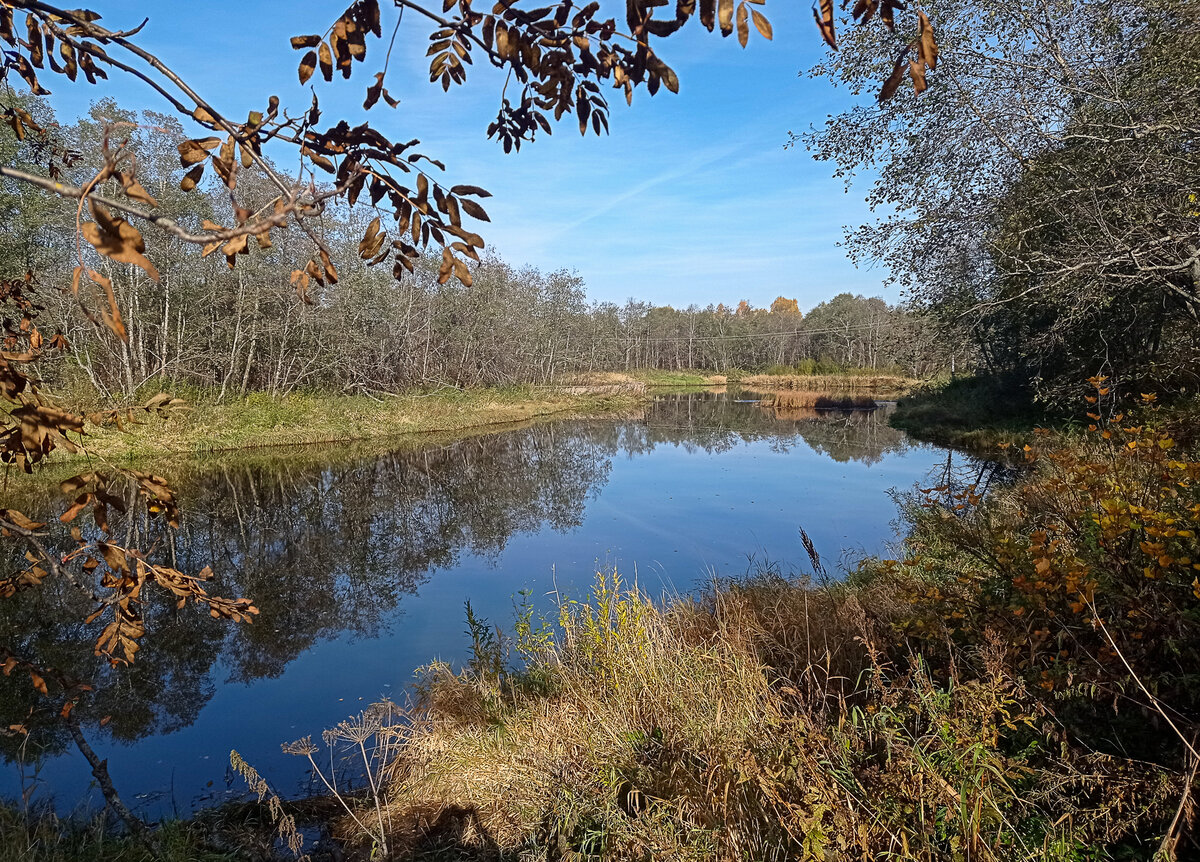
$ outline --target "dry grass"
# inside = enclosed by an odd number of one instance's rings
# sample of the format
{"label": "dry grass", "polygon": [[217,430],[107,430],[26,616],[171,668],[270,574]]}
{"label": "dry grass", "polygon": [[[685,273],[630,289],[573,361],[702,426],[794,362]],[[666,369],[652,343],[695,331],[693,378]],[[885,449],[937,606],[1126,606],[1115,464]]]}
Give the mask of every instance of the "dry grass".
{"label": "dry grass", "polygon": [[[1145,764],[1124,773],[1116,799],[1104,789],[1109,763],[1072,757],[1038,758],[1032,697],[994,658],[980,656],[981,674],[938,680],[919,659],[904,669],[888,658],[889,636],[903,616],[898,578],[885,574],[854,586],[815,587],[773,576],[719,585],[702,598],[658,605],[609,573],[584,600],[563,604],[556,625],[533,626],[528,616],[517,626],[521,669],[503,670],[502,645],[476,642],[476,660],[460,673],[441,663],[425,668],[421,695],[388,781],[388,814],[402,858],[573,858],[702,860],[864,858],[1074,859],[1086,843],[1121,840],[1162,816],[1176,787]],[[1026,746],[1005,741],[1011,727]]]}
{"label": "dry grass", "polygon": [[109,459],[129,459],[271,447],[352,442],[414,434],[457,432],[568,415],[597,415],[630,410],[642,400],[640,391],[568,391],[557,388],[518,387],[507,389],[455,390],[377,397],[297,394],[275,399],[264,394],[220,404],[206,402],[203,395],[189,399],[190,409],[178,411],[168,419],[151,419],[120,431],[114,428],[90,428],[86,443],[93,452]]}
{"label": "dry grass", "polygon": [[564,379],[565,385],[601,386],[624,385],[641,385],[647,387],[717,386],[726,384],[729,380],[725,375],[711,374],[701,371],[676,371],[642,370],[633,372],[581,372]]}
{"label": "dry grass", "polygon": [[895,375],[853,374],[779,375],[758,374],[744,377],[740,382],[746,388],[768,390],[797,390],[810,392],[857,391],[895,395],[902,394],[922,382],[917,380]]}
{"label": "dry grass", "polygon": [[789,410],[807,408],[818,410],[875,410],[878,406],[875,398],[867,395],[854,395],[800,391],[794,390],[787,390],[778,392],[765,393],[760,403],[765,407],[773,407],[779,410]]}

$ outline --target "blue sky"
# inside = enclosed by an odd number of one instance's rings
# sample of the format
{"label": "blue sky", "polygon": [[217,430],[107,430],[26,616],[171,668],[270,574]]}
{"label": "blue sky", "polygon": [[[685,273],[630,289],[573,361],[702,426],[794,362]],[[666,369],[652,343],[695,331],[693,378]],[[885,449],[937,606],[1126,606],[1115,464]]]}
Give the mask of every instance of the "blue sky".
{"label": "blue sky", "polygon": [[[384,45],[368,41],[368,58],[350,81],[314,78],[327,121],[344,115],[354,123],[367,116],[393,139],[421,138],[424,151],[446,162],[448,180],[482,185],[495,195],[485,203],[493,222],[480,231],[489,245],[514,264],[578,271],[592,299],[621,302],[629,297],[678,306],[745,300],[762,307],[780,294],[799,299],[802,310],[842,291],[898,298],[882,288],[882,271],[856,269],[838,246],[843,226],[869,220],[864,183],[848,192],[802,149],[784,149],[788,131],[803,129],[848,106],[847,98],[827,82],[801,76],[823,50],[808,4],[789,0],[769,0],[763,8],[774,26],[775,41],[767,42],[754,33],[746,49],[693,23],[660,45],[660,53],[680,76],[680,94],[637,92],[630,108],[617,91],[611,94],[611,136],[581,138],[573,118],[555,127],[554,133],[507,155],[485,133],[499,103],[500,76],[481,62],[470,68],[467,85],[447,93],[427,81],[426,22],[411,14],[402,24],[386,86],[402,103],[395,111],[381,103],[367,115],[361,108],[364,90],[382,61]],[[217,106],[234,116],[264,107],[270,93],[299,110],[311,99],[295,75],[300,53],[290,50],[289,36],[323,32],[344,7],[343,2],[210,2],[206,4],[93,0],[107,27],[123,28],[151,18],[139,39]],[[47,75],[54,105],[64,119],[83,113],[93,99],[109,94],[126,107],[165,108],[155,93],[138,81],[110,81],[94,87]],[[395,10],[385,9],[385,33],[389,33]]]}

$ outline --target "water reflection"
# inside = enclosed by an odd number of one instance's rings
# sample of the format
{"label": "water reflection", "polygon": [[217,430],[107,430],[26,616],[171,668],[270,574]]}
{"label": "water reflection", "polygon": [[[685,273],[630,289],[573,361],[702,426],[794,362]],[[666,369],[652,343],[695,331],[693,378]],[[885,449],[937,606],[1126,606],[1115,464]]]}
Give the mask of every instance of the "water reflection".
{"label": "water reflection", "polygon": [[[117,529],[126,545],[149,547],[181,571],[194,572],[209,564],[218,574],[212,593],[253,597],[261,612],[254,625],[235,625],[154,597],[145,611],[147,635],[133,667],[113,669],[92,651],[96,629],[81,622],[91,608],[69,586],[53,581],[0,603],[0,637],[18,653],[38,658],[64,675],[90,681],[96,690],[76,710],[89,736],[127,744],[188,729],[221,689],[280,677],[296,659],[326,641],[378,638],[395,623],[397,608],[427,582],[432,572],[451,572],[463,559],[497,561],[516,536],[580,532],[590,507],[609,482],[614,464],[643,457],[660,448],[717,456],[754,443],[777,455],[803,448],[839,464],[872,465],[910,449],[904,435],[887,425],[886,410],[857,412],[771,411],[718,392],[661,397],[640,416],[623,421],[577,421],[538,425],[496,434],[367,456],[325,451],[296,453],[272,460],[229,460],[183,465],[168,477],[178,485],[184,521],[178,533],[166,534],[152,523],[125,521]],[[0,737],[0,749],[9,760],[29,761],[67,751],[71,738],[54,718],[58,705],[40,699],[26,679],[0,677],[0,717],[30,727],[31,735]],[[710,506],[711,489],[730,486],[728,475],[688,477],[699,485],[696,507]],[[679,524],[665,524],[662,532],[680,534],[693,522],[703,538],[715,528],[681,510]],[[53,501],[27,505],[26,513],[42,521],[55,513]],[[677,467],[664,463],[655,482],[682,480]],[[501,589],[509,596],[523,585],[507,581]],[[456,621],[446,628],[451,637],[462,628]],[[459,606],[442,609],[457,621]],[[287,732],[271,729],[277,743]]]}

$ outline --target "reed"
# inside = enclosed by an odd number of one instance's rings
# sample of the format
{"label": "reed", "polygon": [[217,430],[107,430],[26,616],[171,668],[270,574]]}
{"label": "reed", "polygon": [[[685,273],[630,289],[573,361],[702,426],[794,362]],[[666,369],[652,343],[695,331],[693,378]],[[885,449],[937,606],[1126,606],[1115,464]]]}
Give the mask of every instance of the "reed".
{"label": "reed", "polygon": [[854,374],[820,374],[806,375],[784,374],[778,375],[758,374],[742,377],[740,382],[745,388],[771,390],[796,390],[812,392],[851,391],[897,394],[905,392],[919,384],[918,380],[896,375],[858,373]]}
{"label": "reed", "polygon": [[878,406],[876,399],[870,395],[826,393],[791,390],[763,393],[761,405],[783,410],[809,408],[817,410],[875,410]]}

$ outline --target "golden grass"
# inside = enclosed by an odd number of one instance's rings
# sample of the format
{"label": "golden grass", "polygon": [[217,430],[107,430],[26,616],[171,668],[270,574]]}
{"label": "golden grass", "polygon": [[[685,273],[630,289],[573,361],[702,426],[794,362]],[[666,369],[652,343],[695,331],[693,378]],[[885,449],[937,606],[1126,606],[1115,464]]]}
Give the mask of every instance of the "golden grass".
{"label": "golden grass", "polygon": [[[310,394],[295,394],[276,399],[262,394],[220,404],[199,401],[165,419],[149,418],[124,430],[89,427],[86,442],[92,453],[114,461],[176,455],[316,444],[339,444],[417,434],[451,433],[527,422],[551,417],[597,415],[628,411],[639,405],[641,393],[629,391],[567,391],[561,388],[520,387],[507,389],[453,390],[375,398]],[[64,452],[58,460],[66,462],[73,460]]]}
{"label": "golden grass", "polygon": [[729,381],[725,375],[711,374],[701,371],[664,371],[651,369],[631,372],[581,372],[564,378],[563,385],[574,385],[591,386],[634,385],[639,384],[646,387],[715,386],[725,385]]}
{"label": "golden grass", "polygon": [[828,409],[849,410],[874,410],[878,406],[875,397],[860,394],[830,393],[785,390],[777,392],[765,393],[760,403],[765,407],[772,407],[778,410],[791,410],[805,408],[820,410]]}
{"label": "golden grass", "polygon": [[740,382],[745,388],[772,390],[797,390],[813,392],[841,391],[845,390],[892,394],[902,394],[922,382],[918,380],[895,375],[855,374],[795,375],[778,375],[759,374],[743,377]]}
{"label": "golden grass", "polygon": [[964,858],[995,859],[991,848],[1021,846],[1026,859],[1067,859],[1051,849],[1117,839],[1153,825],[1177,800],[1178,786],[1153,767],[1139,766],[1148,778],[1104,784],[1103,770],[1089,761],[1083,773],[1069,756],[1031,761],[1002,740],[1013,726],[1035,734],[1033,698],[995,659],[984,656],[978,677],[937,682],[919,658],[905,672],[886,656],[893,630],[904,621],[905,580],[886,566],[880,575],[855,585],[818,587],[773,576],[719,585],[700,599],[657,604],[610,573],[600,575],[592,595],[562,605],[556,626],[519,625],[516,646],[523,659],[519,670],[504,671],[500,654],[474,662],[460,673],[439,662],[425,669],[411,723],[400,728],[405,740],[385,782],[391,846],[404,858],[576,858],[693,860],[867,858]]}

